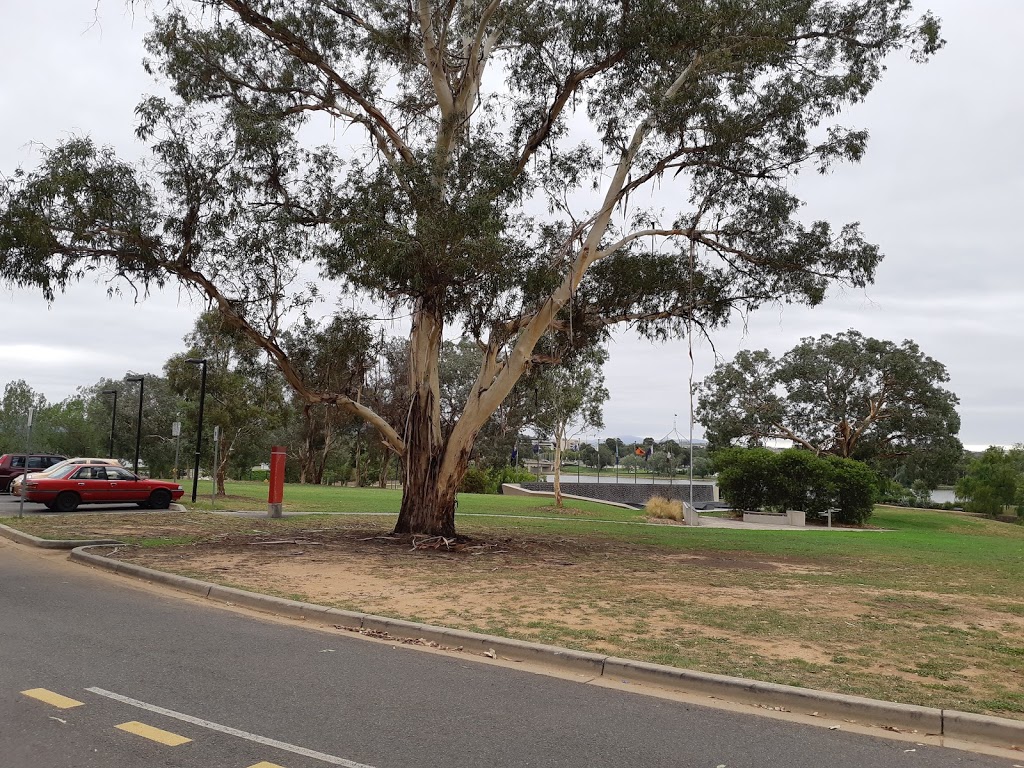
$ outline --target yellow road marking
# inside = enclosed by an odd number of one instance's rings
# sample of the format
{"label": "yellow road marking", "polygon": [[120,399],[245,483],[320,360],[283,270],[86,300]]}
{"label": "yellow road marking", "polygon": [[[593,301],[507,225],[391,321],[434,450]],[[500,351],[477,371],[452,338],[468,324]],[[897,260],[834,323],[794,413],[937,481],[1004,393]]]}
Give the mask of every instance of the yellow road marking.
{"label": "yellow road marking", "polygon": [[264,761],[248,767],[249,768],[282,768],[284,767],[268,762]]}
{"label": "yellow road marking", "polygon": [[168,746],[176,746],[190,742],[191,739],[157,728],[142,723],[137,721],[130,721],[114,727],[127,732],[132,733]]}
{"label": "yellow road marking", "polygon": [[23,694],[44,702],[61,709],[67,709],[84,705],[84,703],[61,695],[42,688],[37,688],[20,692]]}

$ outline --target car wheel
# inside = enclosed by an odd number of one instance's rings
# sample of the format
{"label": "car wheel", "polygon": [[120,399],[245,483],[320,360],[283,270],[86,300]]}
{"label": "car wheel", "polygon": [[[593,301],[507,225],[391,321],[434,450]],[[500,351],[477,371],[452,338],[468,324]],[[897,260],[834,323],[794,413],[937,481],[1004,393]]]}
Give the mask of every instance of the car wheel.
{"label": "car wheel", "polygon": [[165,489],[157,489],[152,492],[149,498],[149,507],[155,509],[168,509],[171,501],[171,495],[169,491]]}
{"label": "car wheel", "polygon": [[53,509],[59,512],[72,512],[79,506],[80,500],[79,496],[75,493],[70,491],[66,491],[60,493],[53,502]]}

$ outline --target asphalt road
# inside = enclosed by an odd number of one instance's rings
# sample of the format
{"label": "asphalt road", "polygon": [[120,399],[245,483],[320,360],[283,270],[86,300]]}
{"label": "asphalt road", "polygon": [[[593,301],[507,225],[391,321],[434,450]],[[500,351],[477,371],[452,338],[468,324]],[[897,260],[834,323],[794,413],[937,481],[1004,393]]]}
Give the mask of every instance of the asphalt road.
{"label": "asphalt road", "polygon": [[635,766],[685,768],[820,768],[824,766],[1011,767],[1012,760],[726,711],[544,676],[502,666],[260,618],[211,605],[68,562],[63,554],[30,549],[0,539],[0,768],[129,768],[171,766],[186,768],[307,768],[331,765],[379,768],[558,766],[581,768]]}
{"label": "asphalt road", "polygon": [[[137,512],[142,511],[135,503],[126,504],[85,504],[80,506],[75,513],[132,511]],[[11,496],[7,491],[0,491],[0,518],[17,516],[22,503],[19,496]],[[58,514],[48,510],[43,504],[24,501],[24,515],[51,515]],[[1,762],[0,768],[5,768]]]}

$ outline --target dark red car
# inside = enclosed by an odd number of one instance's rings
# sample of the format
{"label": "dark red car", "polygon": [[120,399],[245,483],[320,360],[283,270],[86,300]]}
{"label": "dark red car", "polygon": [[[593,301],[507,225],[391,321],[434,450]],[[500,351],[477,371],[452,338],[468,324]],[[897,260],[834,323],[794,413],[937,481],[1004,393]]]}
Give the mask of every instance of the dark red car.
{"label": "dark red car", "polygon": [[13,478],[21,475],[26,472],[26,463],[28,472],[38,472],[44,470],[67,458],[61,455],[44,454],[5,454],[0,457],[0,490],[8,490]]}
{"label": "dark red car", "polygon": [[82,466],[71,466],[51,476],[35,476],[26,480],[25,493],[27,501],[43,503],[50,509],[60,512],[71,512],[81,504],[96,503],[134,503],[143,508],[166,509],[172,501],[180,498],[184,492],[180,484],[168,481],[144,479],[125,469],[115,466],[86,465]]}

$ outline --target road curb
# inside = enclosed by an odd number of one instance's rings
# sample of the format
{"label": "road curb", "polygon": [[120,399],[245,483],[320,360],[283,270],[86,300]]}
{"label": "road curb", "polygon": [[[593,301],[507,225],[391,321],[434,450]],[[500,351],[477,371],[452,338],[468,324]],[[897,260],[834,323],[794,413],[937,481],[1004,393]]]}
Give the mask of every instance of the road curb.
{"label": "road curb", "polygon": [[[941,709],[896,703],[848,695],[677,668],[625,659],[611,657],[605,660],[604,674],[625,680],[650,683],[744,703],[770,707],[777,707],[796,712],[847,719],[933,734],[943,734],[943,713]],[[1024,739],[1024,723],[1017,723],[1021,726],[1020,735]]]}
{"label": "road curb", "polygon": [[205,598],[283,616],[385,636],[387,639],[421,641],[501,659],[542,663],[567,671],[638,684],[647,684],[686,693],[829,718],[948,737],[964,741],[1011,748],[1024,744],[1024,722],[984,715],[897,703],[701,672],[573,650],[530,642],[343,610],[230,588],[124,562],[86,551],[95,546],[110,546],[110,542],[80,544],[71,551],[71,559],[121,574],[159,583]]}
{"label": "road curb", "polygon": [[72,549],[83,546],[104,545],[119,545],[124,543],[113,539],[73,540],[63,540],[45,539],[31,535],[5,525],[0,524],[0,535],[13,541],[31,546],[48,549]]}
{"label": "road curb", "polygon": [[950,710],[944,710],[944,735],[965,741],[1016,747],[1024,746],[1024,722]]}

